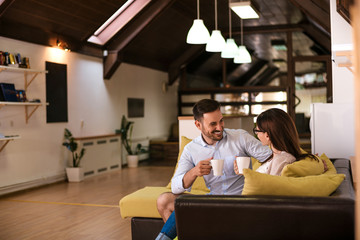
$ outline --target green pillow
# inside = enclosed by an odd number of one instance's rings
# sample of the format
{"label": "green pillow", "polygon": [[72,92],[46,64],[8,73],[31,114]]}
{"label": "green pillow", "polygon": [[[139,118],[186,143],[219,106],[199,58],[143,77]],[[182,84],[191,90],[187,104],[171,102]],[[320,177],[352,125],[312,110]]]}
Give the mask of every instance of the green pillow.
{"label": "green pillow", "polygon": [[300,177],[292,177],[276,176],[267,174],[259,173],[250,169],[244,169],[244,175],[245,179],[244,188],[242,194],[245,195],[271,195],[294,196],[328,196],[337,189],[337,188],[345,178],[345,174],[323,174],[314,176]]}

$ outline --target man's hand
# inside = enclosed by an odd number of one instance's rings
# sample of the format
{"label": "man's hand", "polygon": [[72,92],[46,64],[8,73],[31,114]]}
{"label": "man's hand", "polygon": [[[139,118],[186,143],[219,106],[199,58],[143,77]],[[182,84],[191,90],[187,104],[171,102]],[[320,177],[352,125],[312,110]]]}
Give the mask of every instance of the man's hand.
{"label": "man's hand", "polygon": [[193,170],[195,175],[198,177],[202,177],[201,176],[210,174],[212,167],[210,164],[210,161],[214,158],[208,158],[210,159],[203,160],[198,163],[194,168]]}
{"label": "man's hand", "polygon": [[193,184],[197,177],[201,177],[201,176],[210,174],[210,172],[212,168],[210,164],[210,160],[214,159],[212,158],[211,158],[204,160],[200,161],[197,165],[185,174],[183,180],[183,186],[185,189],[190,187]]}

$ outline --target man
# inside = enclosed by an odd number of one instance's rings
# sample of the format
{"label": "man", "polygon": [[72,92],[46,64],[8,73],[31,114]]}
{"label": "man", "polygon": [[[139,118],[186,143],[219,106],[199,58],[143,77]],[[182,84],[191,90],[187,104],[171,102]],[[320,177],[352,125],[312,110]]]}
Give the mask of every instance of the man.
{"label": "man", "polygon": [[[164,193],[160,195],[157,201],[158,210],[164,221],[169,220],[164,227],[157,239],[173,239],[176,235],[174,212],[174,203],[177,196],[185,191],[190,191],[192,185],[197,177],[203,176],[207,187],[210,189],[210,194],[240,195],[242,191],[244,182],[243,176],[236,175],[233,166],[236,156],[250,156],[254,157],[260,161],[264,161],[271,155],[271,151],[268,147],[264,146],[256,139],[244,130],[224,129],[224,122],[222,114],[220,110],[220,105],[217,101],[209,99],[203,99],[194,105],[193,110],[196,127],[201,131],[201,135],[186,145],[180,158],[178,163],[178,167],[172,179],[171,185],[172,193]],[[210,162],[211,159],[224,159],[224,168],[222,176],[214,176]]]}

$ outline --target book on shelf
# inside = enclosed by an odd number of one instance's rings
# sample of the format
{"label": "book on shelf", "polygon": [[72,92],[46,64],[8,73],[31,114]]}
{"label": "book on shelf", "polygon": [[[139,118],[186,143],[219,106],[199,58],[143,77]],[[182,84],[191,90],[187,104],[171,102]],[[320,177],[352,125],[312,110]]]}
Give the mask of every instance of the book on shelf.
{"label": "book on shelf", "polygon": [[4,135],[0,133],[0,139],[15,138],[17,138],[21,136],[19,135]]}
{"label": "book on shelf", "polygon": [[9,56],[10,60],[10,64],[15,64],[15,60],[14,55],[10,53]]}
{"label": "book on shelf", "polygon": [[19,102],[25,102],[27,101],[26,94],[25,90],[16,90],[16,92],[17,98]]}
{"label": "book on shelf", "polygon": [[3,51],[0,51],[0,65],[5,65],[5,56]]}
{"label": "book on shelf", "polygon": [[8,53],[10,52],[0,51],[0,65],[12,67],[27,68],[29,69],[30,67],[29,58],[27,57],[22,57],[20,53],[14,54]]}
{"label": "book on shelf", "polygon": [[0,83],[0,101],[18,102],[17,93],[15,89],[15,88],[14,84],[8,83]]}

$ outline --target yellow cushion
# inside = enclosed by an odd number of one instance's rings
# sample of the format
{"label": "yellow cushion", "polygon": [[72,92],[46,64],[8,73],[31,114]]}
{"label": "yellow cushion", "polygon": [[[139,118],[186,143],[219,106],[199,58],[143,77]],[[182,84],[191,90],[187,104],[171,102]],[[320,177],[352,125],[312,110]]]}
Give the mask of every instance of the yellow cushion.
{"label": "yellow cushion", "polygon": [[259,173],[250,169],[244,169],[245,185],[244,183],[243,195],[271,195],[294,196],[328,196],[337,189],[337,188],[345,178],[345,174],[323,174],[314,176],[300,177],[291,177],[275,176],[267,174]]}
{"label": "yellow cushion", "polygon": [[[207,193],[211,191],[207,188],[204,180],[203,177],[197,177],[197,178],[193,184],[191,189],[191,193],[195,194],[194,191],[194,190],[198,190],[203,191]],[[183,136],[182,135],[181,139],[181,144],[178,157],[178,161],[179,161],[181,155],[185,146],[193,140]],[[166,187],[169,189],[171,189],[171,179],[170,181]],[[178,162],[177,163],[173,174],[174,175],[176,170],[178,166]]]}
{"label": "yellow cushion", "polygon": [[323,153],[320,157],[320,159],[324,161],[327,166],[328,169],[327,170],[324,174],[336,174],[337,172],[335,167],[329,158]]}
{"label": "yellow cushion", "polygon": [[158,212],[156,204],[157,199],[160,194],[164,192],[169,192],[169,189],[162,187],[145,187],[130,194],[122,198],[119,203],[120,209],[120,213],[122,218],[131,217],[147,217],[162,218]]}
{"label": "yellow cushion", "polygon": [[259,167],[260,167],[262,163],[260,162],[256,159],[252,157],[251,156],[252,165],[252,169],[255,170]]}
{"label": "yellow cushion", "polygon": [[318,161],[315,160],[310,157],[305,158],[290,164],[286,165],[283,169],[281,173],[281,176],[288,177],[303,177],[313,175],[318,175],[324,173],[324,165],[321,159],[320,160],[318,156]]}
{"label": "yellow cushion", "polygon": [[[122,198],[119,203],[120,209],[120,213],[122,218],[131,217],[141,217],[162,218],[158,212],[156,204],[157,199],[159,195],[165,192],[172,192],[168,188],[164,187],[145,187],[130,194]],[[205,192],[198,190],[194,190],[190,193],[195,194],[205,194]]]}

